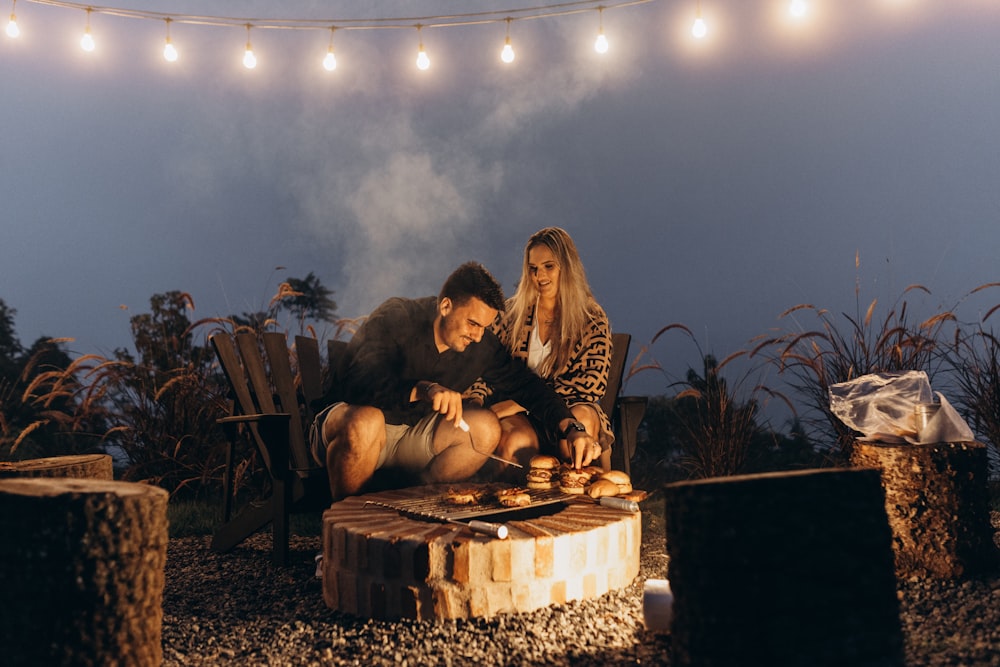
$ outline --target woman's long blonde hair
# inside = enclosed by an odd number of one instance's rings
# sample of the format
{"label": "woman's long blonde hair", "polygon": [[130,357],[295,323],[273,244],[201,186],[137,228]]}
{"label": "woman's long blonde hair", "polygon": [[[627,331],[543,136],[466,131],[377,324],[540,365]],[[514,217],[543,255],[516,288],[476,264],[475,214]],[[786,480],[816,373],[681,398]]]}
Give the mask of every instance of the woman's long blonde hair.
{"label": "woman's long blonde hair", "polygon": [[552,252],[560,268],[560,275],[557,295],[558,339],[554,341],[553,352],[538,371],[542,377],[551,377],[566,365],[575,347],[579,343],[592,320],[605,317],[604,312],[593,296],[577,249],[570,235],[563,229],[556,227],[548,227],[537,232],[530,237],[524,249],[521,276],[514,294],[507,302],[506,315],[510,319],[512,345],[520,344],[526,334],[526,322],[528,315],[536,306],[539,294],[530,274],[529,263],[529,253],[535,247],[544,246]]}

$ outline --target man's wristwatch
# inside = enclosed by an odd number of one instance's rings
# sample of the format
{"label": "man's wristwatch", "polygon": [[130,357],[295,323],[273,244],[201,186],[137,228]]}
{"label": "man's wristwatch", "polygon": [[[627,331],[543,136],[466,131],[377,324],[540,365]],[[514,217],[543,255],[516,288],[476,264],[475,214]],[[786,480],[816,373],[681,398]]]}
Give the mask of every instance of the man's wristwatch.
{"label": "man's wristwatch", "polygon": [[568,439],[569,435],[574,432],[586,433],[586,429],[580,422],[576,421],[571,421],[561,435],[562,439]]}

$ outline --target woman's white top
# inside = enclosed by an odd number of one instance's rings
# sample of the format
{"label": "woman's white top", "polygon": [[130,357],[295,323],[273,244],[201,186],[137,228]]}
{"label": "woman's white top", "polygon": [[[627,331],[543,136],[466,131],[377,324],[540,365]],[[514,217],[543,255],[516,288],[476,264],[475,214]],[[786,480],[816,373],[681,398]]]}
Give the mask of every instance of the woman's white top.
{"label": "woman's white top", "polygon": [[543,344],[540,338],[539,329],[537,323],[532,329],[529,345],[527,361],[528,367],[537,374],[537,370],[552,352],[551,341]]}

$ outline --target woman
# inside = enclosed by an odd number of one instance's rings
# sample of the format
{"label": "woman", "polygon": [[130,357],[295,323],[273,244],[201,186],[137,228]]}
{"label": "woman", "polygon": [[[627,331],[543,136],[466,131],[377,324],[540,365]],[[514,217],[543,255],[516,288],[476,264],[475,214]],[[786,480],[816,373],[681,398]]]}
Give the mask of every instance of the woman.
{"label": "woman", "polygon": [[[610,448],[614,438],[608,417],[599,404],[606,390],[612,352],[609,322],[605,312],[593,297],[576,247],[568,233],[559,227],[541,229],[530,237],[525,247],[521,276],[515,293],[508,301],[497,331],[498,336],[515,357],[519,358],[563,396],[575,417],[602,447],[601,466],[610,469]],[[496,395],[491,407],[501,420],[503,434],[497,453],[500,457],[526,464],[540,450],[557,455],[565,461],[572,461],[572,455],[565,440],[558,434],[548,432],[514,401]]]}

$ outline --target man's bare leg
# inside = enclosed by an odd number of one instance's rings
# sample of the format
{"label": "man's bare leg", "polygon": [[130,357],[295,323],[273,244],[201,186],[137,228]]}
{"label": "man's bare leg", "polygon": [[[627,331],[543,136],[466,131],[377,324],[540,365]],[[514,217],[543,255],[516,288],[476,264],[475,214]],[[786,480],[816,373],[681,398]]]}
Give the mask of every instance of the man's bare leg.
{"label": "man's bare leg", "polygon": [[491,460],[486,464],[489,478],[514,483],[522,482],[531,458],[539,454],[540,446],[538,434],[526,414],[522,412],[505,417],[500,420],[502,434],[500,442],[495,453],[499,458],[518,463],[524,468],[518,468],[496,460]]}
{"label": "man's bare leg", "polygon": [[365,406],[353,406],[344,404],[330,411],[323,424],[323,432],[328,445],[326,459],[332,498],[335,501],[358,493],[374,474],[381,451],[385,444],[385,423],[383,413],[376,408]]}
{"label": "man's bare leg", "polygon": [[463,412],[463,417],[471,429],[465,432],[446,421],[440,421],[435,431],[433,443],[435,455],[428,467],[425,476],[428,482],[446,482],[461,481],[472,477],[488,459],[488,455],[492,454],[499,443],[501,432],[499,421],[491,410],[479,409],[468,409]]}

